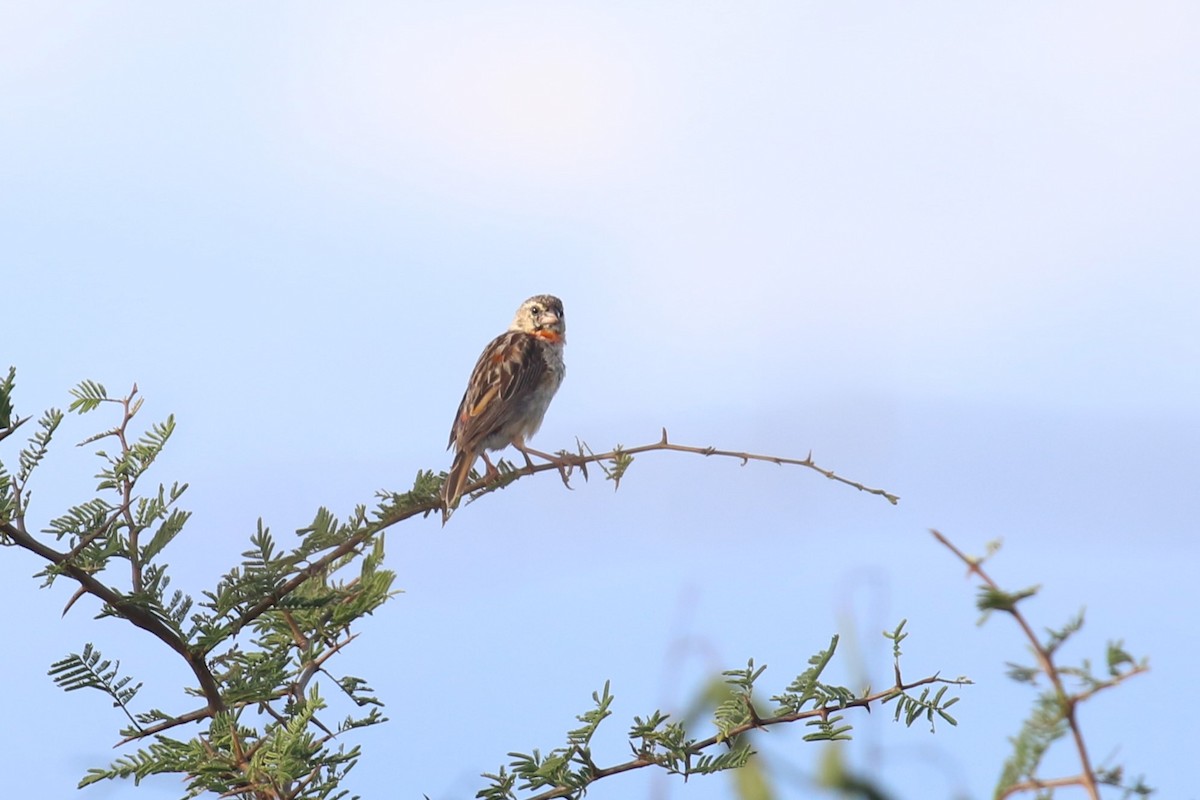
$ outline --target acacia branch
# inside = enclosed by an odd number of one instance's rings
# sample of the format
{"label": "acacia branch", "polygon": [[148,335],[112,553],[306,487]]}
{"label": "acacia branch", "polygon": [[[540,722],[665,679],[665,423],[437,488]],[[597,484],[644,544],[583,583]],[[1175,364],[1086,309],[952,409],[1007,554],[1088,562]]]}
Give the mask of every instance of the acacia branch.
{"label": "acacia branch", "polygon": [[752,460],[773,463],[779,465],[794,465],[811,469],[830,479],[871,494],[882,496],[895,506],[899,501],[900,497],[882,489],[869,487],[859,482],[838,475],[833,471],[817,465],[813,460],[811,449],[805,459],[796,459],[723,450],[712,447],[696,447],[673,444],[668,441],[667,431],[663,427],[661,440],[657,443],[621,451],[627,454],[657,450],[665,450],[692,453],[708,456],[722,456],[740,459],[743,466]]}
{"label": "acacia branch", "polygon": [[[206,659],[209,653],[275,607],[308,580],[326,572],[334,563],[359,549],[366,541],[394,525],[418,515],[428,515],[442,508],[439,499],[400,504],[302,568],[231,621],[207,646],[192,648],[158,618],[99,581],[72,562],[83,547],[131,511],[131,486],[125,486],[121,504],[99,530],[93,531],[70,553],[62,553],[45,545],[19,528],[5,523],[0,530],[17,544],[54,564],[81,585],[81,591],[96,596],[136,626],[151,633],[184,658],[192,670],[208,703],[207,707],[162,722],[147,729],[145,733],[154,733],[211,716],[226,708]],[[558,471],[569,488],[570,471],[578,467],[587,479],[587,464],[628,465],[628,458],[646,452],[667,451],[736,458],[744,465],[752,461],[806,467],[828,478],[898,504],[899,496],[844,477],[813,462],[812,454],[800,459],[670,443],[665,427],[659,441],[629,448],[618,447],[606,453],[593,453],[581,444],[577,453],[562,451],[550,461],[536,465],[527,459],[525,467],[510,467],[497,479],[480,478],[464,489],[478,497],[529,475],[552,470]],[[112,433],[121,438],[122,449],[128,449],[124,430],[137,407],[130,407],[137,386],[123,402],[123,424]],[[140,583],[140,566],[135,549],[130,553],[135,583]],[[782,718],[769,721],[769,725],[789,720]],[[126,519],[132,533],[136,526]]]}
{"label": "acacia branch", "polygon": [[440,503],[429,501],[405,509],[379,522],[371,524],[319,558],[310,562],[290,578],[282,583],[226,626],[221,636],[202,649],[207,654],[219,644],[235,635],[256,619],[276,607],[278,603],[310,579],[324,573],[333,563],[358,549],[366,540],[394,524],[420,514],[428,514],[440,508]]}
{"label": "acacia branch", "polygon": [[1114,676],[1109,679],[1073,695],[1075,702],[1079,703],[1087,700],[1094,695],[1104,690],[1112,688],[1122,683],[1129,678],[1149,671],[1149,666],[1143,663],[1133,665],[1126,671]]}
{"label": "acacia branch", "polygon": [[[463,493],[480,495],[502,488],[523,477],[551,470],[558,471],[569,488],[570,471],[577,466],[586,475],[586,464],[609,462],[645,452],[664,451],[692,453],[707,456],[721,456],[739,459],[744,465],[750,461],[761,461],[783,465],[803,466],[816,471],[828,478],[869,493],[883,497],[893,504],[898,503],[900,497],[881,489],[873,488],[838,475],[812,461],[811,451],[805,460],[716,449],[712,447],[694,447],[670,443],[664,427],[660,441],[629,448],[618,448],[606,453],[584,452],[583,446],[576,452],[560,451],[556,460],[534,465],[530,460],[524,467],[510,466],[499,478],[481,478],[467,485]],[[306,581],[322,573],[337,560],[353,552],[368,539],[394,525],[418,515],[428,515],[442,508],[440,500],[428,500],[399,508],[358,532],[341,544],[307,565],[244,612],[226,628],[226,636],[232,636],[272,608]],[[204,652],[217,646],[215,641]]]}
{"label": "acacia branch", "polygon": [[324,664],[346,646],[356,639],[358,633],[348,635],[346,639],[329,646],[327,650],[307,663],[296,681],[295,693],[298,700],[302,700],[306,691],[308,684],[317,672],[323,671]]}
{"label": "acacia branch", "polygon": [[24,418],[19,418],[11,422],[6,428],[0,429],[0,441],[6,438],[13,433],[30,419],[28,416]]}
{"label": "acacia branch", "polygon": [[[815,718],[827,719],[830,714],[851,708],[864,708],[869,711],[871,705],[915,688],[936,683],[956,685],[963,685],[970,682],[963,679],[946,679],[934,675],[909,683],[898,683],[891,688],[842,703],[828,704],[817,708],[764,719],[752,712],[751,720],[733,728],[725,734],[718,734],[690,743],[687,748],[688,756],[697,755],[718,744],[730,742],[737,737],[753,730]],[[597,780],[637,769],[662,764],[651,754],[644,754],[625,762],[607,767],[594,769],[589,786]],[[562,786],[530,797],[525,800],[551,800],[558,798],[574,796],[581,789]]]}
{"label": "acacia branch", "polygon": [[1087,789],[1087,784],[1083,775],[1058,778],[1052,779],[1030,779],[1013,784],[999,794],[997,800],[1002,800],[1018,793],[1046,789],[1061,788],[1071,786],[1081,786]]}
{"label": "acacia branch", "polygon": [[49,547],[21,529],[8,523],[0,523],[0,532],[19,546],[52,563],[80,584],[82,589],[96,597],[112,608],[132,624],[150,633],[180,655],[188,664],[196,678],[213,714],[225,708],[218,686],[202,654],[195,652],[169,627],[154,615],[116,590],[102,583],[85,570],[72,563],[66,554]]}
{"label": "acacia branch", "polygon": [[894,505],[898,504],[900,497],[883,489],[871,487],[857,481],[846,478],[814,462],[811,451],[804,459],[799,459],[719,449],[711,446],[705,447],[681,445],[669,441],[667,430],[663,427],[660,441],[628,448],[618,447],[606,453],[594,453],[581,444],[576,452],[559,450],[555,461],[536,465],[528,463],[523,467],[513,467],[502,476],[502,480],[491,483],[485,479],[466,486],[465,494],[487,487],[491,489],[501,488],[519,477],[553,469],[560,471],[566,484],[572,467],[580,467],[586,479],[586,465],[592,463],[619,462],[623,459],[642,453],[661,451],[681,452],[707,456],[718,456],[738,459],[745,465],[751,461],[758,461],[782,465],[801,466],[815,471],[827,478],[847,485],[867,493],[883,497]]}
{"label": "acacia branch", "polygon": [[[131,585],[134,593],[140,593],[143,589],[143,569],[138,548],[140,531],[133,518],[132,507],[134,486],[141,472],[131,475],[123,471],[118,473],[120,477],[119,485],[122,500],[120,509],[128,531],[128,546],[131,571]],[[141,407],[143,399],[133,400],[139,391],[135,382],[129,394],[120,401],[123,411],[123,420],[115,432],[120,444],[122,454],[129,454],[131,450],[128,443],[127,432],[130,423]]]}
{"label": "acacia branch", "polygon": [[[212,717],[215,713],[208,705],[187,713],[164,720],[140,730],[135,734],[124,738],[117,742],[113,747],[118,748],[131,742],[137,741],[173,728]],[[240,708],[260,701],[246,701],[227,707],[231,710]],[[286,696],[286,692],[280,692],[279,697]]]}
{"label": "acacia branch", "polygon": [[[1049,679],[1062,710],[1063,716],[1068,725],[1079,757],[1082,770],[1080,775],[1069,778],[1057,779],[1066,783],[1044,782],[1039,780],[1027,781],[1009,788],[1000,797],[1006,797],[1019,789],[1026,790],[1057,785],[1081,785],[1092,800],[1099,800],[1099,791],[1081,728],[1078,723],[1076,711],[1078,702],[1088,695],[1072,695],[1066,690],[1052,653],[1043,645],[1019,609],[1014,604],[1002,610],[1010,614],[1022,630],[1029,642],[1041,669]],[[1002,591],[998,585],[983,569],[981,560],[966,555],[937,530],[931,530],[932,535],[966,565],[970,573],[975,575],[989,588],[998,592]]]}
{"label": "acacia branch", "polygon": [[[308,684],[316,673],[322,671],[325,663],[334,655],[356,638],[359,634],[352,634],[347,638],[332,645],[322,654],[306,663],[299,677],[288,687],[278,690],[266,697],[243,700],[228,706],[227,710],[234,711],[253,705],[259,705],[271,712],[269,703],[289,696],[301,700]],[[114,746],[118,747],[177,727],[212,717],[217,712],[207,705],[181,715],[168,718],[124,738]]]}

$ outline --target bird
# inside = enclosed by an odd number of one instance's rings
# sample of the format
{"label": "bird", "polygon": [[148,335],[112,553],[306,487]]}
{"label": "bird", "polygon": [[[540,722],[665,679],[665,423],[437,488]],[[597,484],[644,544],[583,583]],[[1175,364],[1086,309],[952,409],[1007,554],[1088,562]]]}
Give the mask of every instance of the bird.
{"label": "bird", "polygon": [[492,477],[498,473],[487,454],[512,445],[524,455],[528,464],[530,453],[555,462],[554,457],[526,447],[525,441],[540,429],[545,414],[565,375],[563,351],[566,340],[565,317],[561,300],[553,295],[539,294],[529,298],[520,305],[508,330],[495,338],[485,347],[472,372],[450,430],[448,449],[456,450],[451,467],[442,487],[443,526],[458,504],[475,461],[482,456],[487,466],[487,477]]}

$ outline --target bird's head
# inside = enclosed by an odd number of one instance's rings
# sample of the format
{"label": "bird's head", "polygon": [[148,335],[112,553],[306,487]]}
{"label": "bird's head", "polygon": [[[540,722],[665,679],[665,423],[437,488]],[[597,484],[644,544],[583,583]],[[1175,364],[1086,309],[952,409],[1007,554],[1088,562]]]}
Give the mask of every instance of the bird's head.
{"label": "bird's head", "polygon": [[528,333],[551,342],[562,342],[565,338],[565,318],[561,300],[551,295],[535,295],[524,302],[518,310],[511,326],[510,330]]}

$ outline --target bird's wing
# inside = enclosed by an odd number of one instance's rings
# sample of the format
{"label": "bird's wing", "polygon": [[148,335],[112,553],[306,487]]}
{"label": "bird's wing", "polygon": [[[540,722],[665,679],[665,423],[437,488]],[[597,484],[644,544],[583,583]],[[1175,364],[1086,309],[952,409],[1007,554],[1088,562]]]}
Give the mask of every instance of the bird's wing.
{"label": "bird's wing", "polygon": [[457,444],[459,450],[476,450],[484,439],[506,426],[524,405],[521,401],[539,385],[546,368],[545,360],[539,349],[539,342],[531,334],[511,330],[499,336],[485,348],[473,370],[451,429],[450,446]]}

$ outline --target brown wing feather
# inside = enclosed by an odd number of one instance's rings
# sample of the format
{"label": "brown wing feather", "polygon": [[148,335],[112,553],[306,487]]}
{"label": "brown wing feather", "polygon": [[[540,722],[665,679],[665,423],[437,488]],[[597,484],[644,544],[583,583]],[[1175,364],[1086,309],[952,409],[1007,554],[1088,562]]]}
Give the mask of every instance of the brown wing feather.
{"label": "brown wing feather", "polygon": [[483,352],[474,368],[451,429],[449,446],[456,446],[461,451],[477,451],[485,439],[504,428],[521,402],[539,383],[546,367],[534,336],[521,332],[510,331],[495,338]]}

